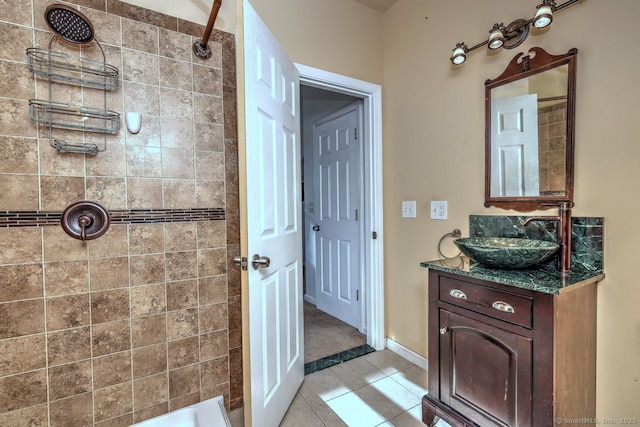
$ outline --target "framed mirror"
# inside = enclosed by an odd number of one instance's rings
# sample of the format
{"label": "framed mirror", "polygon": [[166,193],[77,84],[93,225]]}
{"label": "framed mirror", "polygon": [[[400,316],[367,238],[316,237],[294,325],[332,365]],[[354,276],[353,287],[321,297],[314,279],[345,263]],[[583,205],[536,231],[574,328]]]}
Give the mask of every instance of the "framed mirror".
{"label": "framed mirror", "polygon": [[525,212],[556,207],[562,202],[569,202],[569,206],[573,206],[575,90],[577,49],[572,49],[565,55],[551,55],[539,47],[533,47],[526,53],[518,53],[499,77],[485,81],[485,207],[493,206]]}

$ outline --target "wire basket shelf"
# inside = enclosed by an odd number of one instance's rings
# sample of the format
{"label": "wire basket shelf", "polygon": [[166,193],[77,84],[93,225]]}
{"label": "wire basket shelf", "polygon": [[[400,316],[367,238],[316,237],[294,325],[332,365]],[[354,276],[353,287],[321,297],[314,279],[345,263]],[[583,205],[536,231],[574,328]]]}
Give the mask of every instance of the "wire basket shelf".
{"label": "wire basket shelf", "polygon": [[98,89],[113,90],[118,87],[119,76],[119,72],[117,68],[101,61],[96,61],[81,57],[74,61],[70,56],[64,53],[48,49],[34,48],[28,48],[26,51],[28,68],[35,74],[49,79],[52,81],[85,86]]}

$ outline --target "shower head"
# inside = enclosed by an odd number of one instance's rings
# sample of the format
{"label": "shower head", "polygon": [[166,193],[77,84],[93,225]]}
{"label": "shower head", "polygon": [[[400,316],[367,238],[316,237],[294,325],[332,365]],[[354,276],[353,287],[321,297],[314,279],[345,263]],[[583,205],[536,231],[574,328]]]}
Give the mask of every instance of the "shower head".
{"label": "shower head", "polygon": [[93,26],[88,18],[76,9],[63,4],[50,4],[45,11],[45,20],[50,29],[58,36],[67,42],[76,45],[85,45],[93,41],[94,37],[94,31]]}

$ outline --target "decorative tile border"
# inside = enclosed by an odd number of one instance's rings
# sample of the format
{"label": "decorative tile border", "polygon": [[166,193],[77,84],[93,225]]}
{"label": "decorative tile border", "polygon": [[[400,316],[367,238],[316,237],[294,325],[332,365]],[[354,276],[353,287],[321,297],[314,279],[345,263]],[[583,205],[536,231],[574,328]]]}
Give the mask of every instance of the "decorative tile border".
{"label": "decorative tile border", "polygon": [[375,349],[366,344],[349,350],[344,351],[311,362],[305,363],[304,367],[305,375],[307,375],[330,367],[367,354],[375,351]]}
{"label": "decorative tile border", "polygon": [[[226,214],[225,209],[219,208],[195,208],[193,209],[145,209],[117,210],[109,211],[111,222],[113,224],[129,224],[152,223],[178,222],[226,220]],[[0,228],[17,227],[36,227],[56,225],[60,224],[62,213],[58,212],[30,211],[0,211]]]}

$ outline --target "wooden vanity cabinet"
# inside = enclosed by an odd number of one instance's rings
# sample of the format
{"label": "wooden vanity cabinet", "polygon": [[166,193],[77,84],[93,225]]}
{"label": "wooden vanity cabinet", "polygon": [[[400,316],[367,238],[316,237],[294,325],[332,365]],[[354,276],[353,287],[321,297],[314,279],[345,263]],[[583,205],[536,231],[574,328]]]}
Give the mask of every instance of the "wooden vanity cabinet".
{"label": "wooden vanity cabinet", "polygon": [[578,419],[595,418],[596,292],[596,282],[576,285],[565,289],[558,295],[539,292],[429,269],[428,316],[429,393],[422,398],[422,421],[430,426],[436,415],[454,426],[555,426],[558,419],[570,419],[574,425]]}

